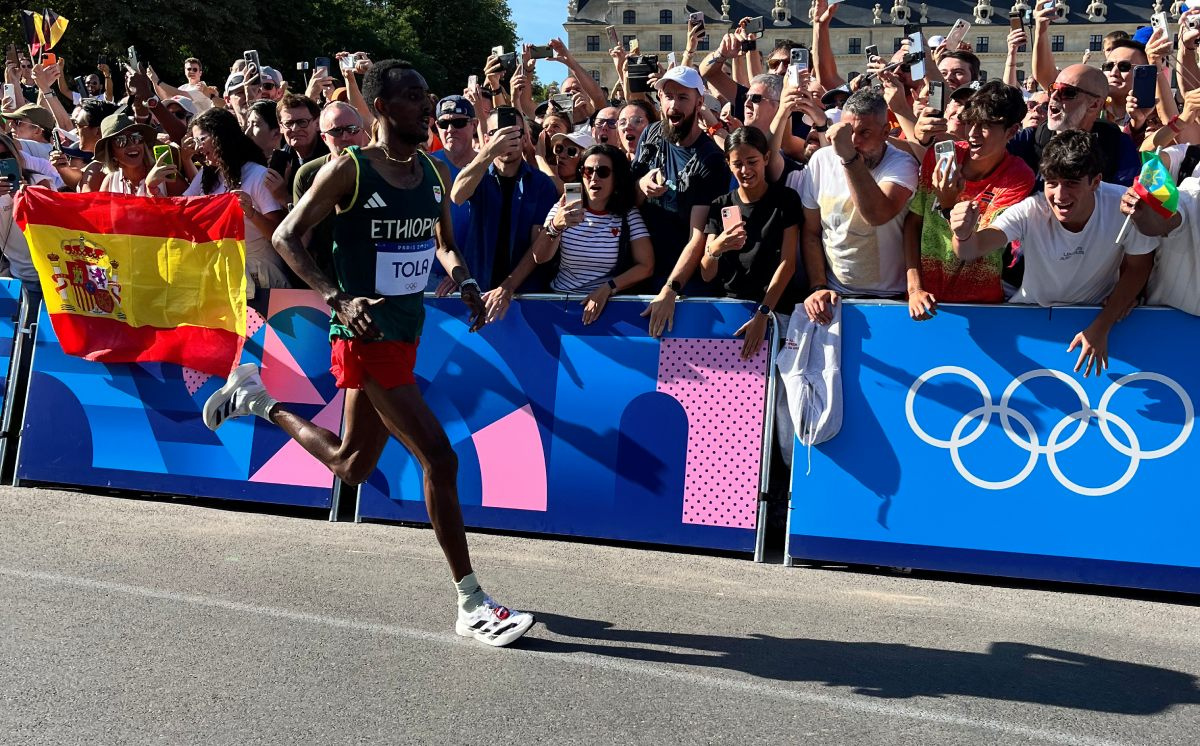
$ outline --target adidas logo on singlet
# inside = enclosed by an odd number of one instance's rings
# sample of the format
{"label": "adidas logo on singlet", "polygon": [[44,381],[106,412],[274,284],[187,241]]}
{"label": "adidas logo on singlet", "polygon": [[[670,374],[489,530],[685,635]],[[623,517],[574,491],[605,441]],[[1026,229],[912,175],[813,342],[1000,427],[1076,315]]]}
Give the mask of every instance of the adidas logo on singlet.
{"label": "adidas logo on singlet", "polygon": [[386,207],[386,204],[377,192],[376,192],[368,199],[364,205],[364,209]]}

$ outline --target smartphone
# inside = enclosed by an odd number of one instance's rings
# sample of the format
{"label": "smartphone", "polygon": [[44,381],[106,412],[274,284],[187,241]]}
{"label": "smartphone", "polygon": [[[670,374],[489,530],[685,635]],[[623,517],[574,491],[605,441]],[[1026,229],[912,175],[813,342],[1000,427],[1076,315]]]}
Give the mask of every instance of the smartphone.
{"label": "smartphone", "polygon": [[705,21],[703,12],[694,12],[689,14],[688,19],[688,27],[694,27],[698,26],[701,30],[699,37],[701,39],[706,38]]}
{"label": "smartphone", "polygon": [[798,64],[794,63],[788,65],[787,72],[789,84],[792,88],[799,88],[801,85],[801,78],[800,73],[802,69]]}
{"label": "smartphone", "polygon": [[764,25],[764,18],[760,16],[758,17],[750,18],[746,23],[744,30],[749,34],[761,35],[763,33]]}
{"label": "smartphone", "polygon": [[1196,15],[1190,15],[1185,18],[1185,24],[1191,29],[1195,30],[1200,28],[1200,16]]}
{"label": "smartphone", "polygon": [[582,184],[577,182],[572,182],[564,184],[565,207],[582,201]]}
{"label": "smartphone", "polygon": [[555,94],[550,97],[550,101],[553,106],[560,111],[565,112],[573,111],[574,105],[574,98],[572,94]]}
{"label": "smartphone", "polygon": [[19,65],[19,60],[16,46],[13,44],[9,44],[6,53],[6,63],[12,65]]}
{"label": "smartphone", "polygon": [[261,72],[261,66],[257,50],[246,50],[243,54],[243,58],[248,65],[253,65],[255,71]]}
{"label": "smartphone", "polygon": [[84,76],[76,76],[73,80],[76,89],[82,98],[88,97]]}
{"label": "smartphone", "polygon": [[622,47],[621,42],[615,26],[606,26],[606,31],[612,47]]}
{"label": "smartphone", "polygon": [[468,89],[475,89],[478,85],[478,75],[470,75],[468,79]]}
{"label": "smartphone", "polygon": [[137,52],[136,47],[132,45],[128,47],[127,51],[130,67],[139,72],[143,72]]}
{"label": "smartphone", "polygon": [[936,108],[940,115],[944,115],[946,106],[945,89],[945,83],[941,81],[929,81],[929,107]]}
{"label": "smartphone", "polygon": [[516,52],[508,52],[500,55],[498,58],[502,65],[506,76],[510,78],[515,74],[518,62]]}
{"label": "smartphone", "polygon": [[1021,13],[1019,11],[1014,13],[1010,12],[1009,16],[1010,26],[1010,30],[1022,30],[1024,26]]}
{"label": "smartphone", "polygon": [[301,61],[296,63],[296,71],[306,71],[310,69],[310,64],[306,61]]}
{"label": "smartphone", "polygon": [[971,26],[968,22],[962,19],[957,19],[949,32],[942,47],[948,51],[956,51],[963,40],[969,31]]}
{"label": "smartphone", "polygon": [[554,50],[548,45],[535,45],[530,47],[530,53],[531,59],[552,59],[554,56]]}
{"label": "smartphone", "polygon": [[346,56],[339,59],[339,68],[343,71],[349,71],[354,70],[358,60],[358,54],[347,54]]}
{"label": "smartphone", "polygon": [[790,64],[800,69],[809,69],[809,50],[805,48],[797,47],[790,50]]}
{"label": "smartphone", "polygon": [[667,61],[667,69],[674,68],[677,64],[676,56],[674,51],[668,52]]}
{"label": "smartphone", "polygon": [[740,209],[736,206],[729,206],[721,208],[722,230],[728,232],[735,230],[743,221]]}
{"label": "smartphone", "polygon": [[8,179],[10,187],[9,192],[14,193],[20,185],[20,167],[16,159],[10,157],[0,159],[0,176]]}
{"label": "smartphone", "polygon": [[51,53],[45,53],[41,55],[41,64],[47,66],[55,64],[57,62],[57,58],[55,54]]}
{"label": "smartphone", "polygon": [[16,93],[16,88],[14,84],[4,83],[3,92],[4,97],[12,100],[12,106],[19,108]]}
{"label": "smartphone", "polygon": [[157,164],[159,160],[164,154],[167,156],[165,161],[162,162],[167,165],[174,165],[173,155],[169,145],[155,145],[152,150],[155,163]]}
{"label": "smartphone", "polygon": [[277,148],[272,151],[267,167],[281,176],[284,176],[288,165],[291,160],[291,150],[284,148]]}
{"label": "smartphone", "polygon": [[505,107],[497,110],[497,129],[517,126],[518,118],[518,112],[514,109]]}
{"label": "smartphone", "polygon": [[1168,28],[1168,19],[1166,13],[1160,12],[1151,15],[1150,21],[1152,29],[1163,29],[1165,32]]}
{"label": "smartphone", "polygon": [[327,75],[331,69],[331,59],[328,57],[318,57],[314,59],[313,67],[314,71],[318,68],[323,68]]}
{"label": "smartphone", "polygon": [[[910,76],[913,81],[924,80],[926,76],[926,70],[924,58],[924,39],[919,26],[910,25],[917,30],[907,36],[911,42],[908,55],[917,55],[918,57],[915,62],[911,63],[910,72]],[[910,27],[906,25],[906,29]]]}
{"label": "smartphone", "polygon": [[945,174],[947,181],[952,177],[957,167],[955,152],[955,144],[953,140],[946,140],[934,143],[935,160],[936,164],[935,168]]}
{"label": "smartphone", "polygon": [[1132,87],[1131,92],[1138,102],[1138,109],[1142,110],[1153,108],[1156,103],[1158,68],[1154,65],[1136,65],[1133,69]]}
{"label": "smartphone", "polygon": [[504,54],[504,49],[502,45],[497,45],[499,46],[494,46],[491,50],[491,55],[499,56]]}
{"label": "smartphone", "polygon": [[872,58],[879,56],[879,49],[877,45],[869,45],[865,50],[866,62],[869,64]]}

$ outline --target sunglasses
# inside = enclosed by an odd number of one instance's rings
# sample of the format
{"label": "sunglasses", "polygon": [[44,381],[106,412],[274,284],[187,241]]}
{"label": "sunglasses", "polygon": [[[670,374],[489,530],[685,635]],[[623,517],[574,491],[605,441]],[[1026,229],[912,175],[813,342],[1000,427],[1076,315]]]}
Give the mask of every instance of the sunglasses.
{"label": "sunglasses", "polygon": [[135,132],[128,135],[118,135],[113,138],[113,143],[117,149],[128,147],[126,146],[130,145],[142,144],[144,141],[143,135]]}
{"label": "sunglasses", "polygon": [[1027,111],[1041,111],[1043,112],[1048,110],[1048,103],[1044,102],[1040,103],[1032,101],[1027,102]]}
{"label": "sunglasses", "polygon": [[789,62],[790,58],[774,58],[768,60],[768,67],[772,68],[780,66],[786,66]]}
{"label": "sunglasses", "polygon": [[263,82],[260,86],[262,90],[273,90],[276,88],[276,84],[273,82]]}
{"label": "sunglasses", "polygon": [[1121,73],[1126,73],[1130,72],[1133,66],[1131,62],[1127,60],[1124,60],[1115,62],[1111,61],[1106,62],[1101,65],[1101,70],[1106,73],[1112,71],[1114,68]]}
{"label": "sunglasses", "polygon": [[441,120],[437,122],[437,126],[443,130],[451,128],[456,129],[461,129],[467,126],[470,122],[470,118],[455,118],[451,119]]}
{"label": "sunglasses", "polygon": [[777,102],[777,99],[772,99],[762,94],[755,93],[753,94],[748,94],[746,98],[747,102],[757,105],[761,104],[764,100]]}
{"label": "sunglasses", "polygon": [[584,166],[580,171],[583,177],[588,178],[595,177],[601,179],[608,179],[612,174],[612,167],[605,165],[598,166]]}
{"label": "sunglasses", "polygon": [[352,136],[356,135],[364,129],[360,126],[356,125],[347,125],[343,126],[335,126],[323,132],[322,134],[333,137]]}
{"label": "sunglasses", "polygon": [[187,121],[192,117],[189,113],[181,108],[181,109],[172,113],[177,118],[183,121]]}
{"label": "sunglasses", "polygon": [[576,157],[580,152],[577,147],[565,146],[560,143],[560,144],[554,146],[553,151],[554,155],[563,155],[564,153],[569,157]]}
{"label": "sunglasses", "polygon": [[599,119],[595,120],[595,127],[612,128],[616,128],[618,124],[618,120],[609,118],[607,119]]}
{"label": "sunglasses", "polygon": [[1101,95],[1095,94],[1072,85],[1060,83],[1054,83],[1050,88],[1049,93],[1052,97],[1056,94],[1064,100],[1075,100],[1081,93],[1095,98],[1103,98]]}

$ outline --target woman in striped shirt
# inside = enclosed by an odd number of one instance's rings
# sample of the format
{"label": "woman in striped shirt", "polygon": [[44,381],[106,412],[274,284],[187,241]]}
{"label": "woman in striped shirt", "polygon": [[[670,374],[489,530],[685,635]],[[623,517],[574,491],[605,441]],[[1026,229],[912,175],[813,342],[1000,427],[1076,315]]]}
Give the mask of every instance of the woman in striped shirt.
{"label": "woman in striped shirt", "polygon": [[558,270],[550,285],[554,291],[567,293],[589,293],[584,302],[583,322],[589,324],[596,320],[613,294],[631,288],[652,275],[654,256],[649,234],[635,205],[635,186],[628,161],[618,149],[610,145],[594,145],[581,157],[582,200],[569,201],[565,194],[547,215],[544,232],[535,240],[532,249],[534,260],[541,265],[558,257]]}

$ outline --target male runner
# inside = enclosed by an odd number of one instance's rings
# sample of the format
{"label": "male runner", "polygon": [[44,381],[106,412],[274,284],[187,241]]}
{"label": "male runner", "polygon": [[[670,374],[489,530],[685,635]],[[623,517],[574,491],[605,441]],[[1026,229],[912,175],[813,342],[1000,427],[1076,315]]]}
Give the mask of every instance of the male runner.
{"label": "male runner", "polygon": [[[295,272],[331,305],[332,373],[347,395],[344,439],[292,413],[268,395],[253,364],[238,366],[225,386],[208,400],[203,411],[206,425],[214,430],[227,419],[253,413],[278,425],[345,482],[359,485],[373,472],[390,432],[413,453],[423,467],[425,500],[433,529],[449,564],[458,591],[459,609],[455,632],[494,646],[505,646],[523,635],[534,623],[534,616],[498,605],[483,592],[473,573],[457,493],[457,457],[444,431],[422,397],[413,372],[424,315],[423,293],[435,255],[456,284],[471,312],[470,332],[484,325],[484,308],[476,281],[472,279],[454,242],[446,166],[417,149],[426,140],[433,114],[426,81],[409,63],[389,59],[375,64],[364,78],[363,91],[380,124],[378,139],[366,148],[352,147],[322,168],[311,188],[274,234],[274,246]],[[337,283],[325,276],[305,249],[301,239],[335,208],[333,260]]]}

